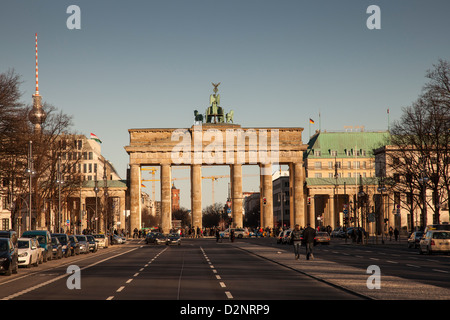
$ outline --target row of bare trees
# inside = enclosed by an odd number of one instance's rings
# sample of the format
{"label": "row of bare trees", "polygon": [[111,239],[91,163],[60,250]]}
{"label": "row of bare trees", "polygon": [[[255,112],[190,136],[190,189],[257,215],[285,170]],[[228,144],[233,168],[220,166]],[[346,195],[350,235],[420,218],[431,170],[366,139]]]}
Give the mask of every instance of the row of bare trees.
{"label": "row of bare trees", "polygon": [[[402,206],[408,209],[412,215],[417,208],[421,213],[422,226],[432,223],[440,223],[441,219],[440,215],[443,207],[448,211],[450,188],[450,62],[440,59],[426,74],[427,82],[417,100],[411,105],[403,108],[402,118],[395,122],[391,130],[390,144],[392,148],[389,159],[392,164],[394,175],[387,184],[393,192],[397,194],[397,201],[401,201]],[[433,211],[433,221],[427,221],[426,214],[428,209]],[[414,220],[411,215],[411,229],[414,229]],[[432,196],[427,196],[427,190],[432,190]],[[405,197],[398,197],[401,193]]]}
{"label": "row of bare trees", "polygon": [[[35,133],[28,117],[32,104],[24,103],[20,87],[22,83],[21,78],[13,69],[0,74],[0,194],[3,198],[4,208],[11,210],[12,226],[15,230],[22,221],[25,212],[31,210],[35,228],[39,221],[45,221],[45,224],[38,227],[50,228],[50,212],[58,211],[59,202],[58,195],[58,187],[62,187],[63,203],[79,186],[80,177],[70,169],[77,163],[73,159],[69,161],[67,157],[61,160],[61,166],[57,166],[60,154],[76,151],[76,146],[72,143],[65,143],[61,137],[69,137],[75,134],[71,131],[72,123],[72,118],[51,105],[44,102],[43,108],[47,115],[46,121],[42,125],[40,133]],[[32,159],[33,168],[32,185],[29,185],[29,177],[26,172],[30,163]],[[58,186],[58,169],[65,168],[62,174],[65,183]],[[33,159],[28,158],[31,140]],[[29,197],[31,189],[32,200],[30,205]]]}

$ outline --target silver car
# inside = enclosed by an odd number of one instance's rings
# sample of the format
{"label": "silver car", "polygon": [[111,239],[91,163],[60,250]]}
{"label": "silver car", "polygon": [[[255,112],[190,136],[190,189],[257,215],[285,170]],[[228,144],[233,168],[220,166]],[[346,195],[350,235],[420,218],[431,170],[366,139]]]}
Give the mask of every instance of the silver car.
{"label": "silver car", "polygon": [[87,236],[81,235],[76,235],[77,241],[78,239],[80,249],[80,253],[89,253],[90,251],[89,247],[89,243],[86,237]]}

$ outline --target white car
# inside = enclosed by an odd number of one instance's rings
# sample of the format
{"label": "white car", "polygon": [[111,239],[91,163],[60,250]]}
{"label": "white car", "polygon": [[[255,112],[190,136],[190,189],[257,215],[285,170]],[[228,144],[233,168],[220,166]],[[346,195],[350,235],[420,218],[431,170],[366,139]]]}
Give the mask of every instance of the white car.
{"label": "white car", "polygon": [[36,242],[29,238],[19,238],[18,241],[18,262],[19,266],[22,266],[31,267],[31,265],[37,266],[39,262],[39,250],[37,246],[36,247]]}
{"label": "white car", "polygon": [[432,230],[427,232],[420,241],[419,246],[419,253],[421,254],[425,253],[430,254],[438,252],[443,253],[450,253],[450,231],[442,230]]}
{"label": "white car", "polygon": [[109,244],[108,238],[104,235],[106,234],[93,234],[93,238],[94,237],[96,242],[98,243],[98,247],[101,248],[99,247],[107,248]]}
{"label": "white car", "polygon": [[43,247],[41,247],[37,239],[35,238],[31,238],[31,239],[35,244],[36,248],[37,246],[38,256],[38,263],[41,264],[43,263],[44,259],[44,251],[45,251]]}

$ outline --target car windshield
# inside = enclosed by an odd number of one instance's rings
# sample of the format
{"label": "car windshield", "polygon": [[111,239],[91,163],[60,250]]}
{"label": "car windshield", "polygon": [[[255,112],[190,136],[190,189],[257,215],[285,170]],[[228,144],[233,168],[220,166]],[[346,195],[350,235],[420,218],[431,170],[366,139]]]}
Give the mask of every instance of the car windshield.
{"label": "car windshield", "polygon": [[62,236],[58,237],[58,238],[61,244],[67,244],[67,238]]}
{"label": "car windshield", "polygon": [[95,239],[96,238],[105,238],[105,236],[103,235],[93,235]]}
{"label": "car windshield", "polygon": [[83,236],[78,236],[76,237],[78,241],[86,241],[86,238]]}
{"label": "car windshield", "polygon": [[29,243],[29,241],[19,240],[18,243],[18,248],[21,249],[25,249],[29,248],[30,241]]}

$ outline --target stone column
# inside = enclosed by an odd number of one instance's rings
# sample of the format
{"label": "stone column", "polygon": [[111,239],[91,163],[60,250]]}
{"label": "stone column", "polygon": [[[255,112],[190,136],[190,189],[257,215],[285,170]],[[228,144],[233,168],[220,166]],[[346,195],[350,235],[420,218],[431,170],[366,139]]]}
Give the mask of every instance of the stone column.
{"label": "stone column", "polygon": [[301,226],[306,226],[305,212],[305,208],[304,187],[303,189],[305,179],[304,174],[303,166],[301,162],[293,163],[294,171],[294,224],[298,224]]}
{"label": "stone column", "polygon": [[330,211],[329,218],[329,223],[324,223],[325,228],[328,224],[332,227],[333,231],[335,227],[335,223],[336,205],[336,199],[335,195],[330,195],[329,198],[330,203],[331,201],[329,208],[330,208],[329,213]]}
{"label": "stone column", "polygon": [[167,233],[170,231],[171,227],[172,214],[171,209],[171,166],[168,164],[161,164],[160,182],[161,192],[161,225],[163,233]]}
{"label": "stone column", "polygon": [[315,221],[316,217],[315,212],[315,195],[311,195],[310,198],[311,198],[311,202],[309,210],[309,222],[312,228],[315,228]]}
{"label": "stone column", "polygon": [[262,204],[261,210],[263,213],[263,222],[262,227],[264,228],[266,227],[273,228],[273,192],[272,173],[271,175],[272,169],[272,163],[268,164],[261,164],[260,166],[262,178],[263,185],[262,190],[262,198],[266,198],[266,204]]}
{"label": "stone column", "polygon": [[242,164],[235,164],[230,166],[231,168],[231,174],[232,180],[231,178],[232,188],[232,215],[233,221],[232,225],[237,228],[242,228],[243,224],[243,206],[242,183]]}
{"label": "stone column", "polygon": [[123,192],[120,192],[119,201],[119,218],[120,224],[119,228],[120,230],[124,229],[126,233],[126,229],[125,221],[126,223],[125,202],[125,192],[121,191]]}
{"label": "stone column", "polygon": [[191,166],[191,205],[192,223],[192,227],[197,228],[197,227],[202,228],[202,166],[199,164],[195,164]]}
{"label": "stone column", "polygon": [[[290,226],[292,229],[295,225],[294,210],[295,212],[294,205],[294,168],[293,163],[289,163],[289,196],[290,222]],[[303,226],[305,225],[300,225]]]}
{"label": "stone column", "polygon": [[132,235],[135,228],[140,229],[141,227],[141,203],[140,198],[141,188],[141,184],[140,165],[132,164],[130,171],[130,229]]}

